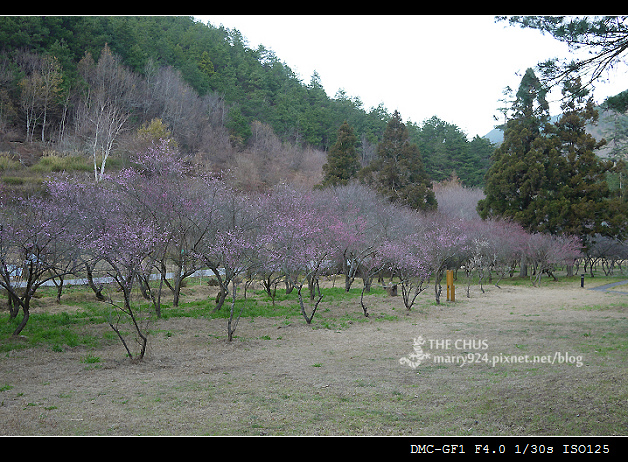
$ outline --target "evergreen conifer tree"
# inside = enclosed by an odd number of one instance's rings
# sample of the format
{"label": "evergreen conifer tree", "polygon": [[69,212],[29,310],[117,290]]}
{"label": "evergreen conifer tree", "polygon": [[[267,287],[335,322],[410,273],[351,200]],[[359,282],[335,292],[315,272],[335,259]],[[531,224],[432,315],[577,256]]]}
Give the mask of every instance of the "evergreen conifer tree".
{"label": "evergreen conifer tree", "polygon": [[606,176],[616,168],[611,161],[605,161],[596,156],[595,151],[605,144],[605,140],[598,142],[586,129],[586,124],[594,124],[598,119],[598,113],[593,102],[578,77],[572,81],[565,81],[563,91],[564,102],[562,106],[563,114],[553,126],[548,136],[549,160],[546,172],[546,186],[536,202],[539,220],[535,227],[540,231],[556,234],[572,234],[580,237],[585,246],[591,244],[596,235],[619,237],[623,236],[626,220],[626,205],[622,203],[619,195],[611,193]]}
{"label": "evergreen conifer tree", "polygon": [[346,120],[340,127],[338,131],[337,140],[331,148],[327,157],[327,162],[322,166],[324,177],[321,186],[327,186],[346,185],[350,180],[356,176],[360,166],[358,152],[356,146],[357,138],[354,133],[353,129]]}
{"label": "evergreen conifer tree", "polygon": [[506,124],[504,131],[504,141],[495,151],[492,157],[492,163],[486,175],[485,198],[479,201],[477,211],[483,219],[497,217],[511,218],[529,230],[534,230],[537,222],[536,210],[534,202],[543,186],[546,156],[546,141],[543,135],[549,119],[549,106],[545,98],[546,91],[532,69],[528,69],[523,77],[512,106],[513,114]]}
{"label": "evergreen conifer tree", "polygon": [[627,212],[619,197],[615,197],[609,190],[607,176],[614,168],[612,162],[603,161],[594,154],[605,142],[598,143],[586,130],[586,124],[597,122],[598,115],[591,98],[586,99],[588,91],[581,86],[579,79],[565,83],[563,91],[564,102],[562,106],[563,114],[555,124],[549,123],[543,87],[529,69],[523,79],[513,106],[515,116],[507,122],[502,145],[496,150],[486,177],[485,199],[478,202],[478,212],[482,218],[497,217],[512,219],[530,231],[577,235],[587,247],[597,235],[621,237],[625,234]]}
{"label": "evergreen conifer tree", "polygon": [[396,109],[386,127],[382,140],[377,149],[377,158],[360,172],[360,176],[366,183],[375,187],[379,193],[391,201],[410,206],[414,209],[427,211],[436,209],[437,205],[431,181],[425,172],[421,156],[417,144],[410,144],[408,131],[401,119],[400,113]]}

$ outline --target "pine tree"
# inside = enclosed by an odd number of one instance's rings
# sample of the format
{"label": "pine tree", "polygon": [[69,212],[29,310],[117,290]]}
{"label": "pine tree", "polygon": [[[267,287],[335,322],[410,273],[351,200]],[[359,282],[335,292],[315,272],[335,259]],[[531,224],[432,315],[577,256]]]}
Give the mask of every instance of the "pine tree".
{"label": "pine tree", "polygon": [[435,210],[437,205],[431,181],[425,172],[421,156],[417,145],[409,142],[408,130],[402,122],[399,112],[395,110],[386,127],[382,140],[377,149],[377,158],[360,172],[360,177],[367,183],[375,187],[379,193],[391,201],[405,205],[418,210]]}
{"label": "pine tree", "polygon": [[324,177],[321,186],[327,186],[346,185],[349,181],[356,176],[360,166],[358,152],[356,146],[357,138],[354,133],[353,129],[346,120],[339,128],[336,142],[331,148],[327,157],[327,162],[322,166]]}

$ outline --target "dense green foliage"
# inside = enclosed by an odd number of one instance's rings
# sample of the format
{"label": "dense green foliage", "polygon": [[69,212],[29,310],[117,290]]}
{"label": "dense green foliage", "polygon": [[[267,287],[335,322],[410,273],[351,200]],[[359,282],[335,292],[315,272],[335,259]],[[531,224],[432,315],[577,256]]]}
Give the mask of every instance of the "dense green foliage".
{"label": "dense green foliage", "polygon": [[484,184],[484,175],[488,167],[489,159],[496,147],[486,139],[476,135],[469,143],[465,134],[460,128],[453,124],[445,122],[435,116],[425,121],[419,128],[411,123],[407,124],[411,140],[416,143],[423,157],[424,165],[426,171],[433,181],[442,181],[454,176],[458,177],[466,186],[476,186]]}
{"label": "dense green foliage", "polygon": [[549,118],[549,109],[542,86],[532,69],[528,69],[522,79],[512,108],[513,114],[506,124],[504,132],[504,141],[494,153],[491,166],[488,172],[485,190],[486,198],[479,202],[478,210],[482,218],[503,216],[512,219],[529,229],[534,228],[536,207],[531,203],[537,195],[543,175],[542,169],[543,153],[541,132]]}
{"label": "dense green foliage", "polygon": [[[62,131],[67,136],[73,110],[77,109],[89,83],[83,63],[98,63],[105,45],[146,89],[144,98],[159,96],[161,106],[135,99],[127,104],[129,116],[124,130],[135,129],[157,117],[165,121],[183,153],[194,154],[202,148],[212,156],[224,157],[215,146],[207,148],[206,138],[219,139],[215,129],[206,136],[199,127],[181,126],[182,113],[173,113],[176,104],[185,105],[184,110],[191,113],[195,103],[185,88],[174,92],[177,84],[170,73],[159,74],[163,68],[175,69],[183,80],[206,105],[188,119],[199,121],[209,117],[207,124],[218,125],[228,130],[230,143],[238,150],[250,144],[253,122],[260,122],[271,129],[280,141],[326,151],[335,143],[339,128],[345,120],[353,128],[362,167],[368,164],[391,116],[383,104],[366,110],[358,97],[350,97],[341,88],[332,99],[324,91],[317,73],[306,83],[270,50],[261,45],[256,49],[248,48],[246,39],[238,30],[204,24],[189,17],[132,17],[81,16],[23,17],[0,17],[0,131],[12,131],[11,139],[50,141],[54,133]],[[457,126],[432,118],[422,126],[408,122],[409,137],[418,145],[424,160],[426,173],[436,181],[449,178],[454,171],[464,184],[470,186],[481,184],[493,146],[479,137],[470,142]],[[48,114],[28,127],[26,110],[22,106],[25,90],[19,82],[33,83],[32,65],[36,58],[49,60],[57,81],[50,85],[52,98],[44,104]],[[434,133],[434,125],[446,128],[444,133]],[[172,94],[165,92],[161,82],[167,82]],[[163,111],[169,111],[170,117],[163,117]]]}
{"label": "dense green foliage", "polygon": [[513,113],[505,126],[504,141],[494,153],[492,164],[487,174],[485,199],[479,201],[478,210],[481,217],[502,217],[514,220],[530,231],[539,231],[554,234],[571,234],[580,237],[585,245],[591,245],[595,236],[625,237],[627,212],[626,205],[617,194],[608,189],[607,175],[615,170],[613,162],[600,160],[593,152],[605,142],[598,143],[586,130],[586,124],[597,120],[598,114],[587,92],[580,84],[579,79],[564,84],[563,115],[553,124],[549,122],[548,105],[545,99],[546,89],[532,69],[528,69],[523,77],[512,108]]}
{"label": "dense green foliage", "polygon": [[378,145],[377,158],[361,171],[361,178],[368,184],[374,186],[377,191],[392,202],[406,205],[418,210],[435,210],[437,205],[431,182],[425,171],[420,153],[416,144],[410,142],[407,127],[403,124],[399,112],[395,111],[386,128],[382,142]]}
{"label": "dense green foliage", "polygon": [[357,139],[351,126],[346,121],[339,127],[338,136],[335,143],[330,150],[327,157],[327,163],[323,165],[324,178],[321,186],[332,186],[348,184],[349,180],[356,177],[360,166],[358,154],[356,147]]}

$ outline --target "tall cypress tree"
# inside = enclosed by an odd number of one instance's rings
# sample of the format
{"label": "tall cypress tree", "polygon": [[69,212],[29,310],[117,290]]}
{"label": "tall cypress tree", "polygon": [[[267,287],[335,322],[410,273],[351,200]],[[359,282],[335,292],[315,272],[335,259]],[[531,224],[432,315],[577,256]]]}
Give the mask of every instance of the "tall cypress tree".
{"label": "tall cypress tree", "polygon": [[501,217],[511,218],[529,230],[535,229],[535,224],[538,220],[534,202],[543,186],[547,147],[544,135],[549,119],[549,106],[545,98],[546,91],[532,69],[528,69],[523,77],[512,106],[513,115],[506,123],[503,142],[495,151],[492,157],[492,163],[486,175],[485,198],[479,201],[477,209],[482,218]]}
{"label": "tall cypress tree", "polygon": [[417,145],[409,142],[408,130],[402,122],[399,112],[395,110],[385,129],[383,138],[377,149],[377,158],[360,172],[360,176],[366,183],[375,187],[377,191],[392,202],[403,204],[418,210],[435,210],[437,205],[431,181],[425,172],[421,156]]}
{"label": "tall cypress tree", "polygon": [[594,151],[605,145],[605,140],[598,142],[586,129],[586,124],[594,124],[598,119],[598,113],[594,106],[592,98],[588,97],[588,91],[582,87],[579,77],[571,81],[564,82],[563,92],[564,102],[562,106],[563,114],[553,126],[548,138],[549,152],[549,160],[546,172],[546,186],[536,202],[539,220],[536,226],[538,230],[555,234],[565,233],[579,236],[585,246],[591,244],[596,235],[620,237],[624,234],[626,225],[626,205],[622,203],[619,195],[611,193],[606,176],[616,168],[611,161],[605,161],[597,157]]}
{"label": "tall cypress tree", "polygon": [[357,138],[354,133],[353,129],[346,120],[340,127],[338,131],[337,140],[331,148],[327,157],[327,162],[322,166],[324,177],[321,186],[329,186],[344,185],[348,183],[350,179],[355,177],[360,167],[358,152],[356,146]]}
{"label": "tall cypress tree", "polygon": [[496,150],[486,177],[485,198],[478,203],[478,212],[482,218],[497,217],[512,219],[531,231],[537,231],[555,234],[571,234],[580,237],[584,245],[589,245],[597,235],[620,237],[626,233],[626,206],[608,190],[607,174],[613,170],[612,162],[604,161],[598,158],[594,151],[603,145],[604,141],[599,143],[586,130],[586,124],[597,122],[598,115],[591,98],[587,98],[587,91],[583,89],[578,79],[565,83],[563,91],[563,114],[555,124],[549,124],[543,90],[532,71],[528,70],[523,79],[514,106],[514,117],[507,122],[502,145]]}

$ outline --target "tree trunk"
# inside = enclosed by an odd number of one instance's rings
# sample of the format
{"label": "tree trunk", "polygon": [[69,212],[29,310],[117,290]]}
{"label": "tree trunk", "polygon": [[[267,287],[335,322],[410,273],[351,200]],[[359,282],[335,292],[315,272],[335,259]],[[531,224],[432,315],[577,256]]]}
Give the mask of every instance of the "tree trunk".
{"label": "tree trunk", "polygon": [[8,291],[8,304],[10,315],[10,319],[12,319],[16,318],[19,312],[20,307],[18,297],[14,295],[11,291]]}
{"label": "tree trunk", "polygon": [[288,276],[285,279],[286,295],[289,295],[294,289],[294,285]]}
{"label": "tree trunk", "polygon": [[176,266],[177,270],[174,274],[174,283],[173,304],[174,308],[179,306],[181,286],[182,286],[182,274],[183,268],[179,265]]}
{"label": "tree trunk", "polygon": [[308,286],[310,297],[310,301],[312,302],[314,301],[316,290],[319,294],[320,293],[319,282],[317,277],[312,276],[308,276],[307,278],[308,282]]}
{"label": "tree trunk", "polygon": [[442,274],[440,270],[436,272],[434,288],[435,292],[435,300],[438,305],[440,305],[440,297],[442,292],[442,288],[441,284]]}
{"label": "tree trunk", "polygon": [[528,268],[526,263],[521,262],[520,267],[520,277],[527,277],[528,275]]}
{"label": "tree trunk", "polygon": [[232,280],[232,302],[230,312],[230,316],[228,322],[228,341],[231,342],[238,325],[240,319],[246,303],[246,293],[247,287],[252,281],[248,280],[245,284],[244,297],[244,302],[235,318],[235,306],[236,300],[237,284],[235,276]]}
{"label": "tree trunk", "polygon": [[322,300],[323,296],[319,288],[318,293],[318,298],[315,302],[314,306],[309,317],[305,311],[305,306],[301,292],[302,288],[302,285],[298,287],[298,296],[302,315],[306,321],[307,324],[311,324],[313,318],[320,302]]}
{"label": "tree trunk", "polygon": [[102,283],[98,288],[95,283],[93,277],[93,271],[91,267],[88,263],[85,263],[88,284],[95,294],[96,298],[100,301],[106,300],[102,293],[103,287]]}
{"label": "tree trunk", "polygon": [[228,341],[231,342],[236,329],[237,329],[237,325],[239,320],[239,315],[234,324],[234,320],[235,309],[236,297],[236,293],[237,289],[235,279],[232,282],[232,300],[230,312],[230,316],[228,320],[227,326],[228,334]]}
{"label": "tree trunk", "polygon": [[224,303],[228,294],[228,292],[221,284],[220,286],[219,292],[217,295],[215,300],[216,302],[216,306],[212,312],[216,312],[220,310]]}
{"label": "tree trunk", "polygon": [[20,302],[22,309],[24,315],[22,320],[18,326],[15,330],[12,335],[13,337],[17,337],[22,331],[26,325],[28,321],[30,315],[30,311],[29,307],[30,299],[25,297],[25,299]]}
{"label": "tree trunk", "polygon": [[367,287],[365,283],[361,292],[360,302],[363,310],[364,314],[365,317],[369,317],[369,315],[366,307],[363,300],[364,299],[364,295],[367,289]]}
{"label": "tree trunk", "polygon": [[61,299],[64,281],[64,277],[63,276],[59,276],[59,282],[58,284],[54,278],[52,280],[56,287],[57,288],[56,303],[59,304],[61,303]]}

